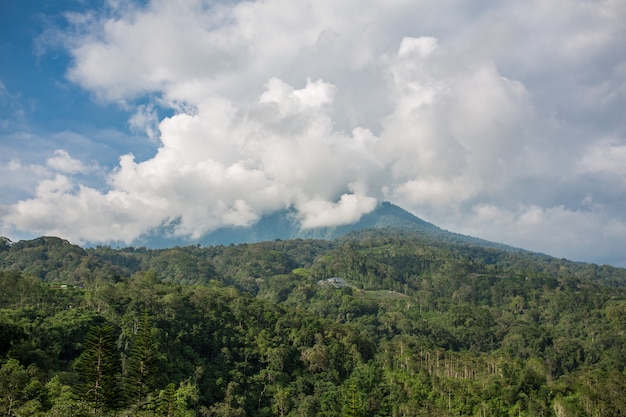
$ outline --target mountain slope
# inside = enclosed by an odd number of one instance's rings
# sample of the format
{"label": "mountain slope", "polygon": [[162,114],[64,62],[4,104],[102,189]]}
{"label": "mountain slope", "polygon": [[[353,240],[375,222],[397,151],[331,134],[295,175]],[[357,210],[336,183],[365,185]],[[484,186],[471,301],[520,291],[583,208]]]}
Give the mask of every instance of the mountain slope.
{"label": "mountain slope", "polygon": [[[224,227],[206,235],[195,243],[207,246],[262,242],[263,241],[301,239],[315,239],[332,240],[356,232],[367,230],[393,229],[404,233],[413,234],[453,243],[467,243],[510,251],[519,249],[505,245],[455,233],[444,230],[431,223],[423,220],[398,206],[388,202],[382,202],[370,213],[364,215],[355,223],[331,227],[307,228],[302,228],[295,211],[287,209],[263,217],[255,224],[248,227]],[[191,242],[180,238],[170,237],[164,229],[142,238],[138,244],[152,248],[163,248],[186,245]]]}

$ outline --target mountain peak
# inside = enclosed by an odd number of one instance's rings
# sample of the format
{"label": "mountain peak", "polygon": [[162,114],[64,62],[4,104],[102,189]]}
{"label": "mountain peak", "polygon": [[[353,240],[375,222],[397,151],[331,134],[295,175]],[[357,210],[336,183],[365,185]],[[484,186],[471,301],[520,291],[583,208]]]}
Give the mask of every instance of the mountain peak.
{"label": "mountain peak", "polygon": [[406,233],[422,236],[432,237],[443,241],[475,244],[483,246],[496,247],[503,250],[518,250],[508,246],[446,231],[416,216],[391,202],[385,201],[379,203],[373,211],[362,216],[357,222],[331,227],[303,228],[295,210],[291,208],[278,211],[264,216],[254,225],[245,227],[240,226],[224,227],[209,233],[196,242],[190,242],[186,239],[167,237],[167,233],[156,232],[137,242],[145,247],[162,248],[177,246],[183,246],[193,243],[209,246],[259,242],[264,241],[300,239],[309,239],[332,240],[350,234],[370,230],[392,229]]}

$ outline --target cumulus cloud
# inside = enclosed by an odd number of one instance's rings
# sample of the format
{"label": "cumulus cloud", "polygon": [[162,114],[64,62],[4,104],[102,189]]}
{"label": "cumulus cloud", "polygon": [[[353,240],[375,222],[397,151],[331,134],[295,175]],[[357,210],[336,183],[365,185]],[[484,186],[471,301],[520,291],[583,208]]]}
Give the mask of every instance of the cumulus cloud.
{"label": "cumulus cloud", "polygon": [[622,143],[603,140],[591,145],[582,159],[580,163],[580,168],[583,172],[596,173],[602,173],[620,178],[626,182],[626,143]]}
{"label": "cumulus cloud", "polygon": [[56,150],[53,157],[47,158],[46,165],[50,168],[61,173],[69,174],[84,173],[89,172],[89,167],[88,167],[80,161],[71,157],[67,151],[63,150]]}
{"label": "cumulus cloud", "polygon": [[352,194],[343,194],[337,203],[333,203],[322,199],[312,199],[305,202],[299,206],[300,213],[305,217],[302,223],[302,228],[311,228],[331,226],[335,226],[353,223],[359,220],[361,215],[369,213],[376,207],[377,203],[376,198],[368,197],[361,193],[356,193]]}
{"label": "cumulus cloud", "polygon": [[251,225],[264,215],[288,206],[297,209],[304,228],[352,223],[374,208],[377,200],[388,199],[443,227],[505,242],[571,256],[585,256],[585,235],[613,244],[626,243],[625,218],[614,195],[626,192],[624,147],[626,127],[620,110],[626,102],[626,57],[623,50],[625,5],[609,0],[596,2],[543,0],[486,3],[379,1],[308,2],[275,0],[245,2],[169,1],[152,0],[145,3],[110,2],[108,10],[72,16],[73,31],[63,38],[74,60],[67,77],[105,102],[120,103],[131,110],[130,129],[147,134],[158,145],[154,155],[139,162],[131,153],[122,155],[116,168],[108,173],[106,186],[97,189],[77,182],[71,175],[87,172],[88,166],[59,150],[46,164],[57,175],[45,179],[31,197],[6,208],[3,221],[18,229],[54,233],[81,241],[131,241],[157,227],[171,224],[174,235],[195,238],[225,225]]}
{"label": "cumulus cloud", "polygon": [[[112,191],[102,194],[91,188],[82,186],[76,187],[66,176],[59,174],[52,179],[45,180],[40,183],[33,198],[23,200],[13,206],[5,216],[5,221],[16,226],[27,225],[30,230],[37,230],[52,235],[62,236],[78,243],[91,242],[130,242],[159,220],[151,216],[150,206],[139,196],[132,196],[120,191]],[[131,206],[135,210],[128,210]]]}
{"label": "cumulus cloud", "polygon": [[9,205],[17,200],[24,198],[30,194],[42,180],[49,177],[49,169],[42,165],[32,164],[26,164],[19,160],[14,158],[4,163],[0,163],[0,186],[3,191],[0,197],[0,205],[5,204]]}

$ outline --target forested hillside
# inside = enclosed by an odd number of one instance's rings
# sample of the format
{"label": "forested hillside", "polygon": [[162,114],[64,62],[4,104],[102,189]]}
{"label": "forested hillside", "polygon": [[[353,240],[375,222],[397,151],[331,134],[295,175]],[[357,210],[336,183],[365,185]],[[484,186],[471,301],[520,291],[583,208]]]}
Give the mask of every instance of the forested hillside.
{"label": "forested hillside", "polygon": [[336,240],[293,240],[210,247],[191,246],[162,249],[97,247],[84,249],[54,237],[0,244],[0,415],[5,416],[364,416],[626,416],[626,271],[618,268],[570,262],[541,255],[389,229],[356,233]]}

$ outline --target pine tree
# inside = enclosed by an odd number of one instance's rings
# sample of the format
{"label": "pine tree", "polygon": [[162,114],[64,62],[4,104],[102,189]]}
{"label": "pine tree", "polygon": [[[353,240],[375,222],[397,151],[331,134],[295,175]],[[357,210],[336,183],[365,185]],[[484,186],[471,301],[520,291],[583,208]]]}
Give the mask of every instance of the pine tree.
{"label": "pine tree", "polygon": [[114,329],[111,325],[91,326],[85,340],[85,348],[78,360],[76,367],[82,382],[81,389],[84,398],[93,405],[94,411],[104,408],[113,409],[118,407],[120,390],[119,386],[121,370],[120,358],[115,346],[115,336]]}
{"label": "pine tree", "polygon": [[355,384],[351,384],[348,388],[348,391],[344,399],[345,400],[342,409],[342,416],[347,417],[363,417],[363,399],[360,392],[357,391]]}
{"label": "pine tree", "polygon": [[157,354],[156,345],[152,333],[152,328],[148,314],[145,312],[142,316],[141,320],[139,324],[137,334],[131,346],[128,363],[126,383],[127,387],[126,391],[129,396],[129,400],[133,403],[140,404],[151,391],[155,389],[157,381]]}

